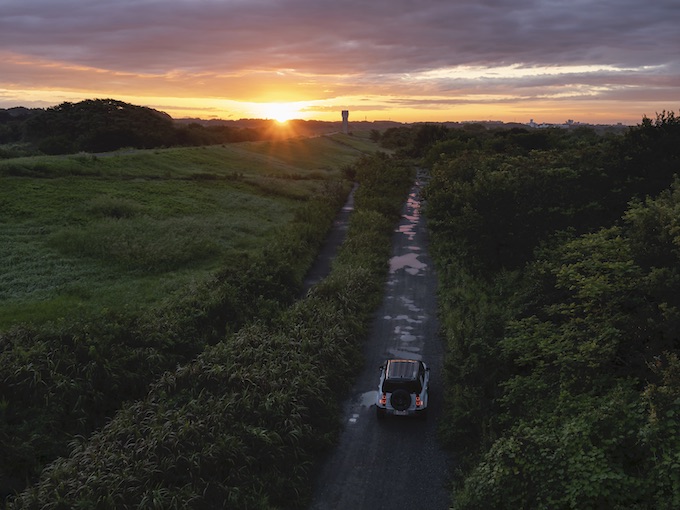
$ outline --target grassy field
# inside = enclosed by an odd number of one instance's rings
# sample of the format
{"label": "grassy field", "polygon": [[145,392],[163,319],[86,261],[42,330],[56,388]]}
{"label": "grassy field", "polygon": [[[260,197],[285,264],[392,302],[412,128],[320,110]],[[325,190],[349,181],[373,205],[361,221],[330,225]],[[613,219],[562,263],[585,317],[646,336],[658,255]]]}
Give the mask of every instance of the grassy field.
{"label": "grassy field", "polygon": [[120,152],[109,154],[22,158],[0,161],[0,331],[18,323],[38,323],[70,316],[94,314],[109,309],[146,307],[210,277],[213,271],[266,246],[271,236],[292,219],[300,204],[321,191],[331,181],[342,179],[342,169],[363,153],[377,150],[367,137],[336,135],[324,137],[194,148]]}

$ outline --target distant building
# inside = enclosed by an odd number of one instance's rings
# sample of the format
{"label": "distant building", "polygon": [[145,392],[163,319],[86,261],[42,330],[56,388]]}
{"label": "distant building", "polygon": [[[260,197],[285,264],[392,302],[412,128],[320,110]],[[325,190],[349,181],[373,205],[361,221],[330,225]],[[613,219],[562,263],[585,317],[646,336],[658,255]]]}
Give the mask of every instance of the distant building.
{"label": "distant building", "polygon": [[348,123],[349,111],[347,110],[343,110],[342,113],[342,130],[344,134],[348,134],[349,130],[348,127]]}

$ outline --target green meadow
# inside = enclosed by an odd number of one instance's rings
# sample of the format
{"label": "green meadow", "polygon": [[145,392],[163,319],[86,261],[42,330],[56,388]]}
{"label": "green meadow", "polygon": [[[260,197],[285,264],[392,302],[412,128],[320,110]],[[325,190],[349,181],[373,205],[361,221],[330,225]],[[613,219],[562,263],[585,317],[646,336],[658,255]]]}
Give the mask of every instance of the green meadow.
{"label": "green meadow", "polygon": [[376,146],[367,137],[338,135],[322,137],[201,147],[44,157],[17,158],[0,161],[0,331],[20,323],[36,324],[77,315],[81,317],[107,310],[138,309],[153,305],[206,280],[216,271],[267,246],[273,236],[294,217],[301,205],[343,177],[343,170],[363,153],[375,151]]}

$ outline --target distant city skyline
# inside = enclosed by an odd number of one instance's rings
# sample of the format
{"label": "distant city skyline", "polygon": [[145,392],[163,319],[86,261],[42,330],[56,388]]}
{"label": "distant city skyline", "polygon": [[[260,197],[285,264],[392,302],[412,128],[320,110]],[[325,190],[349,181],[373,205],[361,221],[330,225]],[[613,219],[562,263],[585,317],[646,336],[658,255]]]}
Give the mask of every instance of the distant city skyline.
{"label": "distant city skyline", "polygon": [[635,124],[664,110],[680,110],[680,3],[676,0],[575,0],[567,3],[548,0],[375,0],[369,3],[358,0],[101,0],[95,3],[78,0],[0,0],[0,109],[16,106],[43,107],[95,98],[111,98],[162,110],[177,118],[229,119],[250,118],[339,120],[339,111],[350,110],[354,119],[406,122],[439,122],[484,119],[512,122],[563,123],[567,118],[593,124]]}

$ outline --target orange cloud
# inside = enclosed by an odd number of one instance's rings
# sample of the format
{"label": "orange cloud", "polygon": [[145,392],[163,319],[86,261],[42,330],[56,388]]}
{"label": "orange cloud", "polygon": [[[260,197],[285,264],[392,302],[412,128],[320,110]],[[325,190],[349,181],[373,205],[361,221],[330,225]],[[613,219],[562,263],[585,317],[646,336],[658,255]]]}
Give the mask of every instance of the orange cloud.
{"label": "orange cloud", "polygon": [[317,0],[200,0],[100,0],[94,3],[77,0],[4,0],[0,28],[0,107],[55,104],[64,98],[82,99],[94,97],[137,98],[139,103],[155,107],[167,106],[169,113],[191,111],[223,116],[254,115],[262,103],[301,103],[300,113],[315,119],[337,114],[336,109],[351,109],[355,117],[407,120],[456,120],[480,118],[511,120],[524,116],[547,121],[562,121],[565,116],[579,120],[640,121],[641,115],[675,107],[680,76],[679,13],[675,2],[641,3],[637,0],[619,0],[615,6],[599,0],[581,0],[578,6],[545,0],[489,1],[391,0],[324,2]]}

